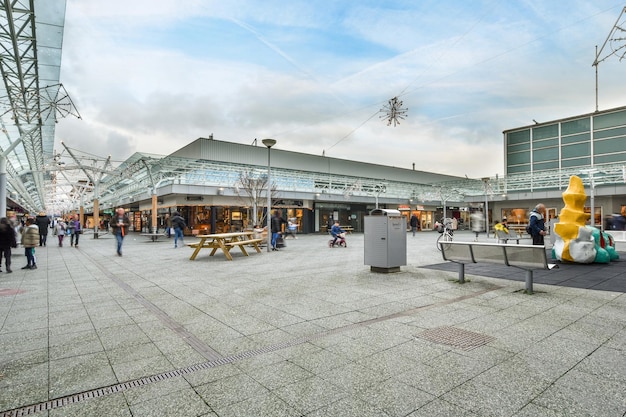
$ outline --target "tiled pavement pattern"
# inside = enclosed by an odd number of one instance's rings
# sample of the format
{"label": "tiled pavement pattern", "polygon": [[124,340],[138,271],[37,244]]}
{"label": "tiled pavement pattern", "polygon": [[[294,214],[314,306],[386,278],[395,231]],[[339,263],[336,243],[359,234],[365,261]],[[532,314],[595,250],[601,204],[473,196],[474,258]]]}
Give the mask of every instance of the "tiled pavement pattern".
{"label": "tiled pavement pattern", "polygon": [[[115,257],[113,240],[107,235],[95,240],[85,234],[79,248],[50,246],[36,249],[39,270],[22,271],[25,260],[19,249],[13,258],[13,274],[0,273],[0,415],[14,415],[10,410],[44,416],[491,416],[626,416],[626,296],[620,292],[535,284],[535,295],[524,295],[522,282],[471,275],[466,285],[455,284],[456,273],[420,267],[441,262],[435,246],[436,233],[424,232],[407,238],[409,264],[396,274],[374,274],[363,263],[363,235],[348,235],[348,248],[327,248],[327,236],[311,235],[288,241],[283,251],[245,256],[235,252],[231,263],[220,253],[210,259],[204,251],[192,262],[190,248],[174,249],[172,240],[149,241],[138,236],[127,236],[123,257]],[[457,233],[456,239],[473,240],[470,234]]]}

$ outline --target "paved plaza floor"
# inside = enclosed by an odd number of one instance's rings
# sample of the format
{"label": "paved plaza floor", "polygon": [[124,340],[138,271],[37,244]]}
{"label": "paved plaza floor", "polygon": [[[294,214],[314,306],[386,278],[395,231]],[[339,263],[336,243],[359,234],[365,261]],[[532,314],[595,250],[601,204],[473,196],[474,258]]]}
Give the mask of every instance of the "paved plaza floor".
{"label": "paved plaza floor", "polygon": [[[377,274],[364,265],[363,234],[348,235],[348,248],[327,248],[327,235],[302,235],[278,252],[251,253],[248,258],[234,250],[232,263],[220,253],[211,258],[205,250],[192,262],[189,247],[174,249],[172,238],[152,242],[138,235],[127,235],[123,257],[116,256],[112,236],[83,236],[78,248],[57,246],[52,235],[47,247],[36,249],[38,270],[20,270],[26,261],[20,248],[13,257],[13,274],[0,273],[0,416],[22,415],[51,416],[414,416],[626,416],[626,296],[620,292],[535,283],[535,295],[525,295],[520,281],[468,274],[466,284],[455,283],[456,271],[425,268],[443,262],[435,246],[436,233],[424,232],[407,236],[408,263],[399,273]],[[471,233],[456,234],[456,240],[473,240]]]}

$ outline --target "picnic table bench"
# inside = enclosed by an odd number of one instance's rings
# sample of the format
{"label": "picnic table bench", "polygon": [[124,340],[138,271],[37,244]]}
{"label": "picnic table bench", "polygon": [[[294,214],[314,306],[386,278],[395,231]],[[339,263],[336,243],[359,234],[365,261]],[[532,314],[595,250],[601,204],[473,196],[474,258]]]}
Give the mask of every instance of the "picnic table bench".
{"label": "picnic table bench", "polygon": [[490,243],[464,242],[453,241],[440,243],[441,251],[444,260],[459,264],[459,283],[464,283],[465,264],[470,263],[488,263],[503,264],[507,266],[518,268],[526,271],[525,284],[525,291],[529,294],[533,294],[533,270],[551,270],[559,265],[548,263],[545,246],[533,245],[521,245]]}
{"label": "picnic table bench", "polygon": [[199,242],[186,244],[188,246],[195,249],[189,260],[194,260],[203,248],[211,249],[210,256],[214,256],[218,249],[221,249],[227,260],[234,260],[230,252],[232,248],[239,247],[244,256],[249,256],[245,246],[252,246],[258,253],[262,252],[259,245],[263,239],[253,238],[254,232],[252,231],[247,232],[237,232],[216,234],[200,235],[196,236],[201,240]]}
{"label": "picnic table bench", "polygon": [[167,235],[164,233],[142,233],[139,235],[144,236],[150,238],[151,241],[153,242],[157,241],[159,237],[164,237]]}

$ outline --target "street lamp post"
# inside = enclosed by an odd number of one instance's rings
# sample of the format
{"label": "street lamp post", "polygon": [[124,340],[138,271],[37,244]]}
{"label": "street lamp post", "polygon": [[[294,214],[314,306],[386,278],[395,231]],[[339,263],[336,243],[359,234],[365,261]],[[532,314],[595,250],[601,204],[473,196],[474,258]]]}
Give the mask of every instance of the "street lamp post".
{"label": "street lamp post", "polygon": [[270,153],[271,147],[276,144],[276,140],[267,138],[269,139],[263,139],[262,142],[268,149],[268,162],[267,185],[267,214],[266,212],[267,220],[267,252],[271,252],[271,239],[272,235],[271,228],[271,172]]}

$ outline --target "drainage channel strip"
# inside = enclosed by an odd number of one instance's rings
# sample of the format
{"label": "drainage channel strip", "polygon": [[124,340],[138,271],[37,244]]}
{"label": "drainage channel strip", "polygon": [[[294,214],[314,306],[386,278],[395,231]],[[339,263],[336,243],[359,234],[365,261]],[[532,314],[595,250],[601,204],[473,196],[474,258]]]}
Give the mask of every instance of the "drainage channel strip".
{"label": "drainage channel strip", "polygon": [[91,257],[92,262],[109,278],[146,308],[154,314],[162,323],[176,334],[207,360],[211,361],[216,360],[222,357],[219,353],[215,351],[173,319],[165,312],[138,292],[132,287],[117,277]]}
{"label": "drainage channel strip", "polygon": [[14,417],[30,415],[39,412],[54,409],[88,400],[126,391],[138,387],[186,375],[199,371],[221,366],[268,353],[296,346],[332,335],[376,323],[411,315],[421,311],[443,306],[479,296],[503,287],[495,286],[490,288],[462,296],[422,306],[381,317],[355,323],[329,330],[304,336],[279,343],[225,357],[221,357],[188,367],[162,373],[71,395],[11,410],[0,412],[0,417]]}

